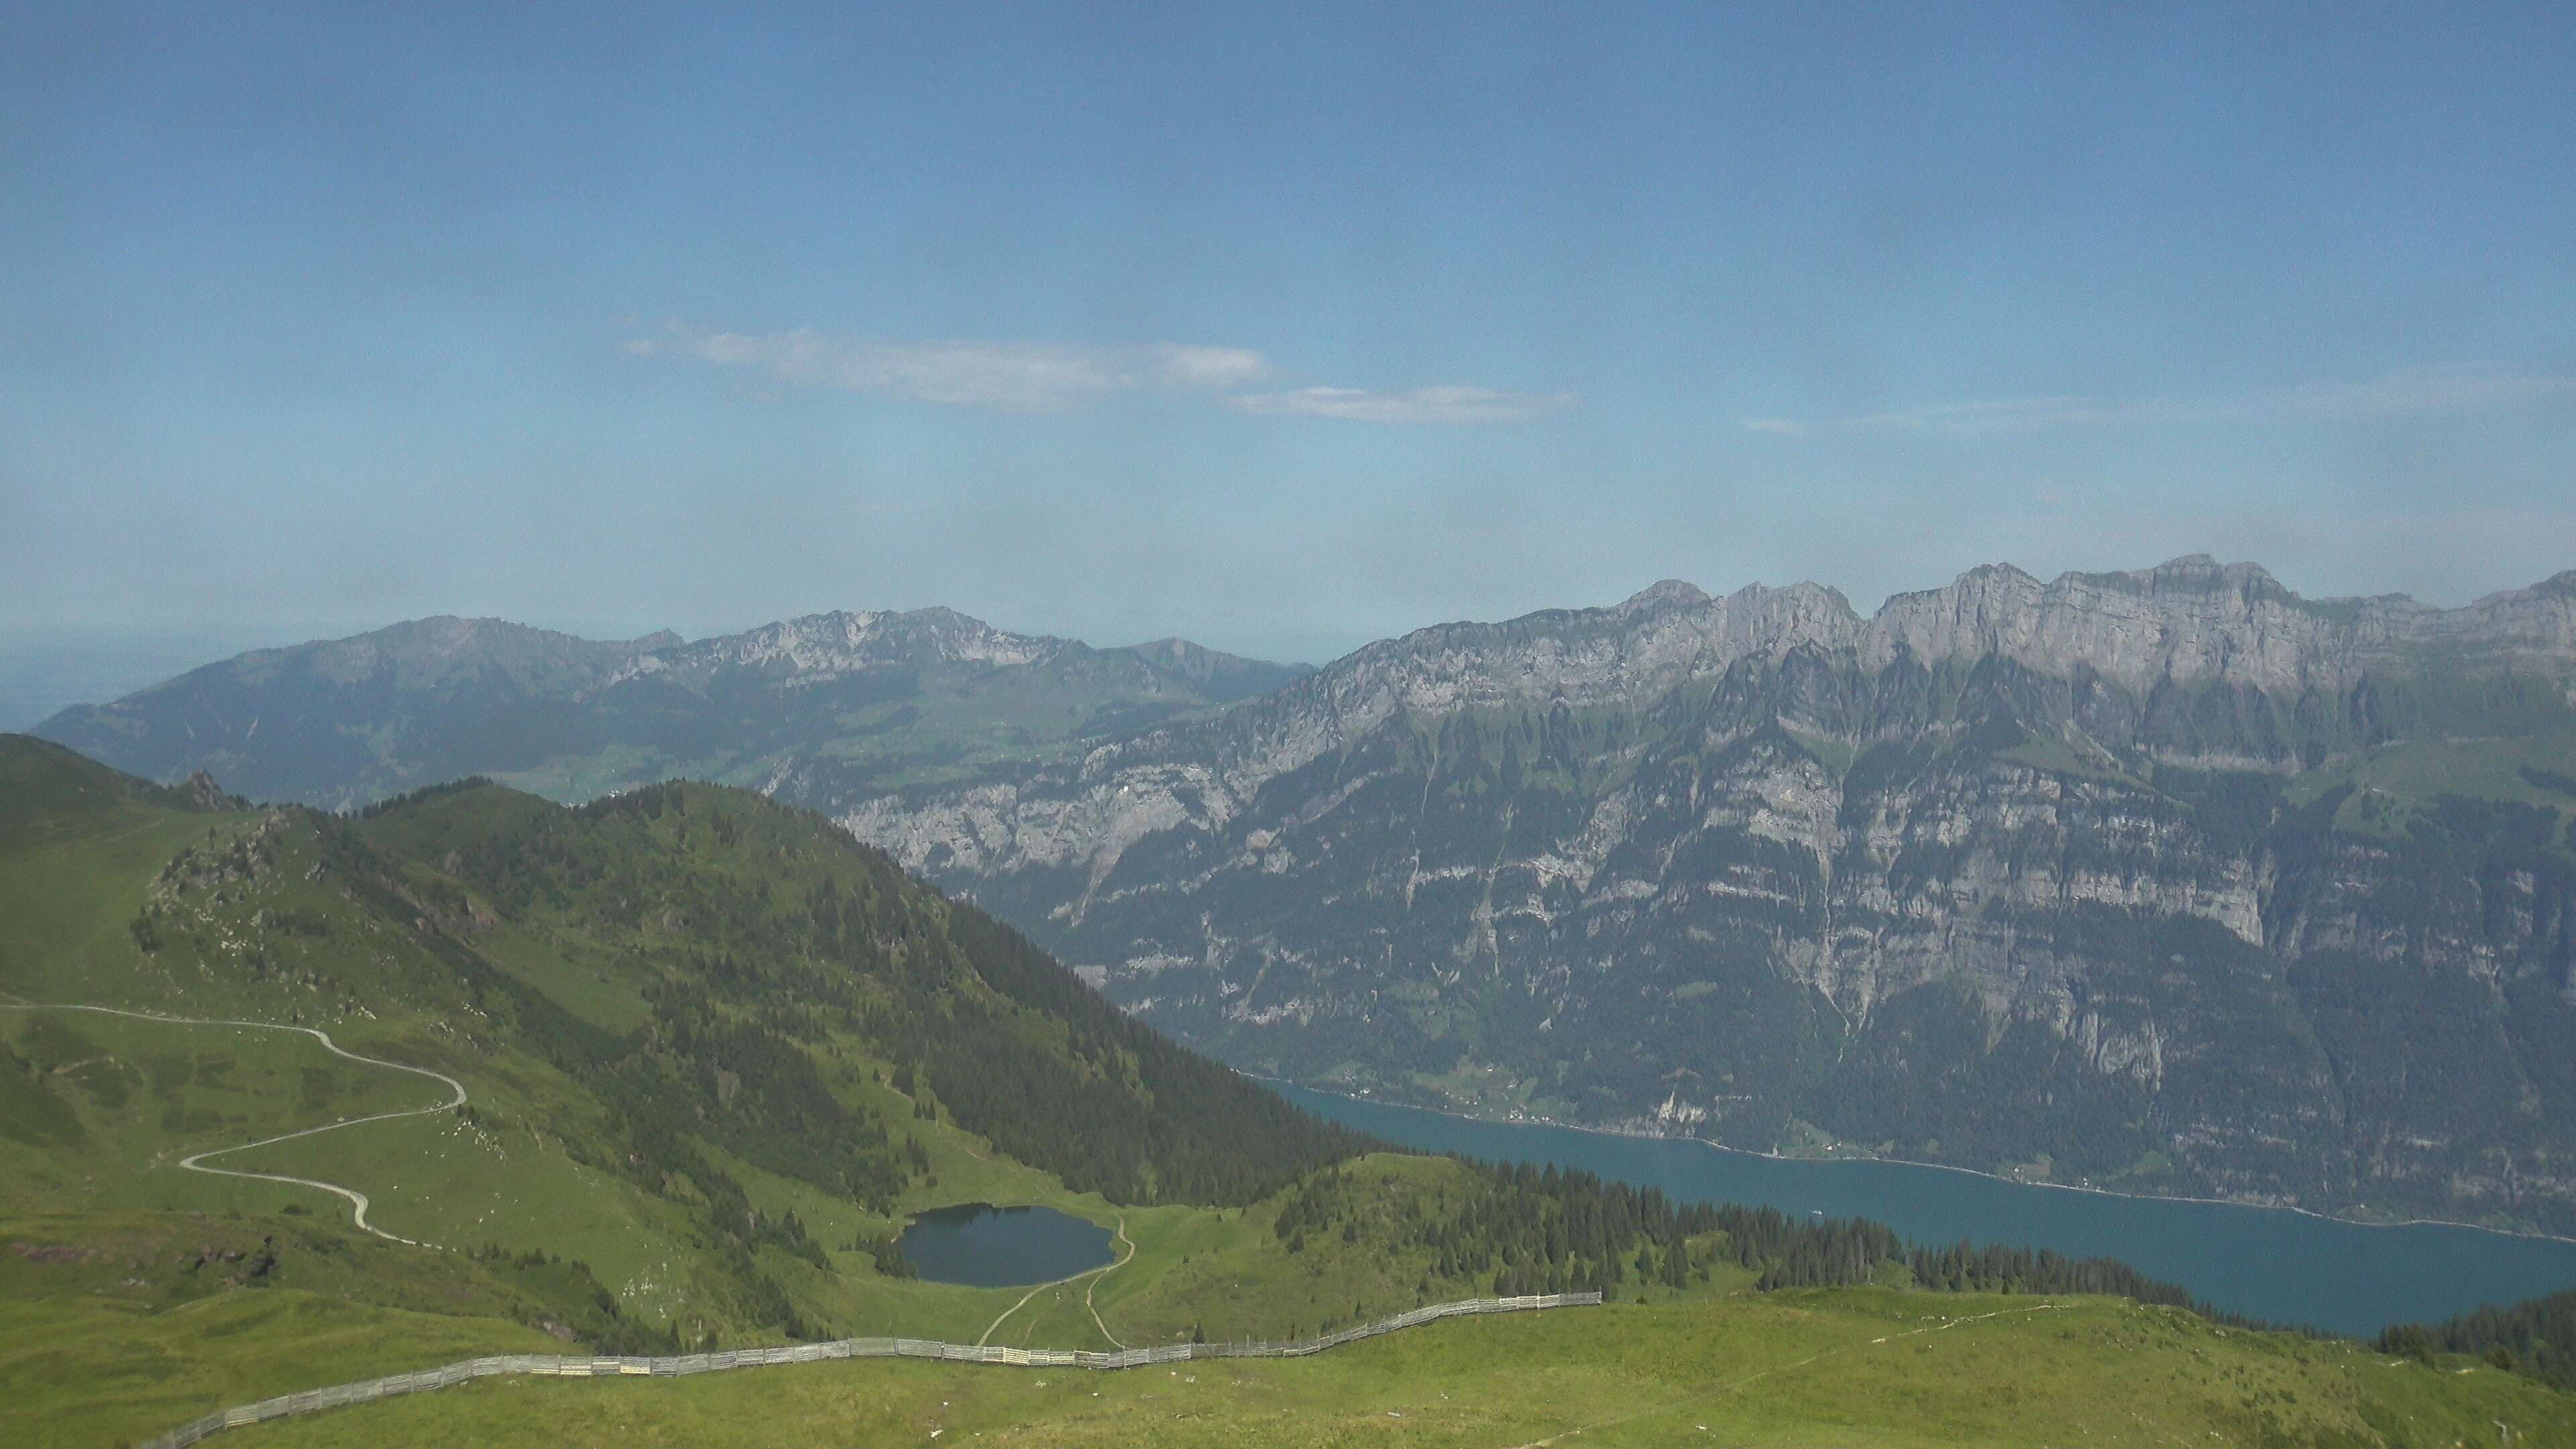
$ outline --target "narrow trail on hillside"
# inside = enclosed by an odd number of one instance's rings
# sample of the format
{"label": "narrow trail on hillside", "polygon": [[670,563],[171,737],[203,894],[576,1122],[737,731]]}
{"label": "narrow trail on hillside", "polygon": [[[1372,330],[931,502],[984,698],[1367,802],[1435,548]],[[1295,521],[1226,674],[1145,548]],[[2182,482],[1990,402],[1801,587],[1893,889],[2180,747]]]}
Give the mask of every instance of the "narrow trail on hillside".
{"label": "narrow trail on hillside", "polygon": [[2062,1307],[2053,1300],[2025,1308],[2001,1309],[1881,1336],[1868,1343],[1825,1350],[1789,1363],[1776,1365],[1706,1389],[1693,1390],[1668,1401],[1572,1427],[1549,1436],[1511,1447],[1515,1449],[1544,1449],[1593,1431],[1660,1415],[1678,1414],[1685,1406],[1731,1394],[1765,1378],[1803,1368],[1824,1360],[1845,1356],[1898,1340],[2007,1316],[2051,1311]]}
{"label": "narrow trail on hillside", "polygon": [[[1006,1321],[1024,1307],[1040,1292],[1087,1278],[1097,1279],[1132,1260],[1137,1248],[1124,1232],[1124,1220],[1122,1215],[1117,1220],[1116,1237],[1127,1246],[1126,1254],[1113,1263],[1032,1287],[1022,1298],[996,1318],[976,1341],[976,1347],[987,1346],[993,1334]],[[1109,1334],[1096,1309],[1092,1309],[1092,1315],[1106,1338]],[[1121,1349],[1128,1347],[1113,1337],[1108,1337],[1111,1343]],[[1086,1289],[1085,1308],[1091,1308],[1090,1292]]]}
{"label": "narrow trail on hillside", "polygon": [[451,1111],[467,1104],[468,1091],[460,1081],[437,1071],[366,1056],[343,1049],[320,1029],[264,1022],[221,1019],[199,1019],[81,1004],[0,1003],[0,1010],[86,1012],[175,1025],[220,1026],[301,1033],[314,1039],[330,1052],[347,1060],[435,1079],[453,1091],[452,1100],[436,1106],[373,1114],[271,1136],[254,1142],[205,1150],[180,1159],[180,1168],[213,1175],[278,1182],[318,1189],[337,1195],[352,1204],[354,1226],[381,1238],[411,1246],[439,1247],[390,1232],[368,1223],[369,1197],[361,1191],[330,1182],[281,1174],[207,1166],[207,1159],[364,1124]]}
{"label": "narrow trail on hillside", "polygon": [[1109,1331],[1095,1304],[1093,1295],[1098,1285],[1110,1272],[1133,1258],[1137,1246],[1125,1235],[1123,1214],[1117,1222],[1117,1238],[1126,1248],[1126,1254],[1116,1263],[1094,1275],[1086,1285],[1085,1305],[1103,1336],[1116,1348],[1123,1350],[1130,1347]]}

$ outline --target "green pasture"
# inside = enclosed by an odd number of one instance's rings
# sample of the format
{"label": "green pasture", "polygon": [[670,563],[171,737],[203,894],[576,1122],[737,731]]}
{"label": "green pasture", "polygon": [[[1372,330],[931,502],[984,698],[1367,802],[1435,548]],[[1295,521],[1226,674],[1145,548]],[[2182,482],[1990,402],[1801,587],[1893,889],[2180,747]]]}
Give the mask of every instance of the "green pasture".
{"label": "green pasture", "polygon": [[245,1449],[366,1441],[375,1445],[911,1445],[933,1441],[1023,1445],[1389,1446],[1664,1445],[2429,1445],[2576,1442],[2576,1400],[2470,1364],[2394,1362],[2359,1347],[2221,1330],[2189,1315],[2112,1300],[1933,1296],[1875,1290],[1842,1290],[1450,1320],[1295,1361],[1220,1361],[1111,1373],[874,1361],[757,1369],[676,1380],[500,1380],[238,1432]]}

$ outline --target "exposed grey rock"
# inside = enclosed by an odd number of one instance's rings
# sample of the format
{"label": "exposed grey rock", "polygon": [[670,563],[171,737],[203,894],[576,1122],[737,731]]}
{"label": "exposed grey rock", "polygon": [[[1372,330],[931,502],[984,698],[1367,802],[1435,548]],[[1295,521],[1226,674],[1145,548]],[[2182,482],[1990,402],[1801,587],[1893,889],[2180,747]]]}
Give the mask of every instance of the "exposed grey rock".
{"label": "exposed grey rock", "polygon": [[[1137,732],[1055,765],[858,798],[782,781],[908,865],[1014,919],[1156,1024],[1244,1066],[1448,1105],[1529,1107],[1593,1124],[1690,1131],[1765,1149],[1821,1132],[1892,1153],[1996,1168],[2047,1153],[2062,1171],[2143,1188],[2576,1224],[2575,867],[2558,821],[2500,759],[2543,759],[2576,773],[2576,574],[2446,611],[2398,597],[2307,602],[2256,566],[2188,557],[2145,571],[2039,579],[1996,565],[1860,617],[1831,589],[1750,587],[1718,599],[1669,581],[1612,607],[1440,626],[1374,645],[1226,715]],[[2407,750],[2445,749],[2506,803],[2444,804],[2435,774],[2406,775]]]}

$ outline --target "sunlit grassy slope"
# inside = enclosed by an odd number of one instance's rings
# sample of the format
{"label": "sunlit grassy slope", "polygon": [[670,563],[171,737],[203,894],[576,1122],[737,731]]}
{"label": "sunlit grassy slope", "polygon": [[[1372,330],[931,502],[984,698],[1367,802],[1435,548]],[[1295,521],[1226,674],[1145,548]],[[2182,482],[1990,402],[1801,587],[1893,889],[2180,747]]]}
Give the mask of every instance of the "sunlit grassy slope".
{"label": "sunlit grassy slope", "polygon": [[2493,1371],[2391,1362],[2358,1347],[2229,1332],[2180,1312],[2096,1299],[1950,1298],[1875,1290],[1840,1290],[1450,1321],[1299,1361],[1224,1361],[1108,1374],[863,1361],[661,1381],[500,1381],[243,1432],[244,1446],[371,1445],[888,1445],[957,1442],[1034,1445],[1672,1445],[2467,1444],[2576,1442],[2576,1402]]}
{"label": "sunlit grassy slope", "polygon": [[[579,814],[492,786],[442,792],[355,823],[207,801],[129,780],[39,741],[0,740],[0,1003],[89,1003],[171,1015],[320,1026],[346,1049],[443,1071],[468,1084],[466,1111],[367,1124],[224,1156],[218,1165],[330,1181],[367,1193],[378,1227],[447,1248],[541,1252],[586,1263],[636,1325],[686,1343],[775,1341],[784,1334],[982,1331],[1019,1293],[930,1287],[881,1273],[871,1250],[920,1207],[969,1200],[1052,1203],[1113,1226],[1112,1192],[1144,1208],[1146,1238],[1197,1201],[1258,1198],[1263,1180],[1334,1152],[1332,1135],[1249,1085],[1143,1038],[1053,964],[962,923],[954,909],[824,823],[739,792],[695,787]],[[444,1099],[438,1083],[345,1061],[298,1034],[43,1010],[0,1011],[0,1208],[130,1207],[217,1213],[345,1215],[345,1205],[318,1190],[180,1171],[186,1153]],[[1015,1160],[959,1117],[971,1105],[988,1132],[1075,1096],[1098,1141],[1032,1140],[1102,1184],[1073,1192],[1059,1173]],[[981,1055],[950,1060],[963,1033],[979,1033]],[[984,1081],[1001,1066],[1017,1099]]]}

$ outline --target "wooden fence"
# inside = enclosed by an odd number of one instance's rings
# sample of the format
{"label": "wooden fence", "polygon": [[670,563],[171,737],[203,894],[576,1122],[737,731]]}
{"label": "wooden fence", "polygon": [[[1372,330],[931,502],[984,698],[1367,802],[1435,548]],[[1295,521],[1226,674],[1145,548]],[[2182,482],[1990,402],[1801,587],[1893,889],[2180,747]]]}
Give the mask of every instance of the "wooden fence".
{"label": "wooden fence", "polygon": [[210,1414],[148,1441],[145,1449],[182,1449],[224,1429],[272,1419],[433,1390],[483,1377],[514,1374],[572,1377],[640,1376],[667,1377],[757,1366],[865,1358],[925,1358],[952,1362],[1107,1370],[1225,1358],[1293,1358],[1314,1354],[1347,1343],[1448,1317],[1599,1304],[1603,1297],[1598,1292],[1469,1300],[1437,1304],[1301,1342],[1194,1343],[1106,1352],[963,1345],[920,1339],[882,1337],[660,1357],[586,1356],[513,1354],[482,1357],[441,1367],[279,1396]]}

